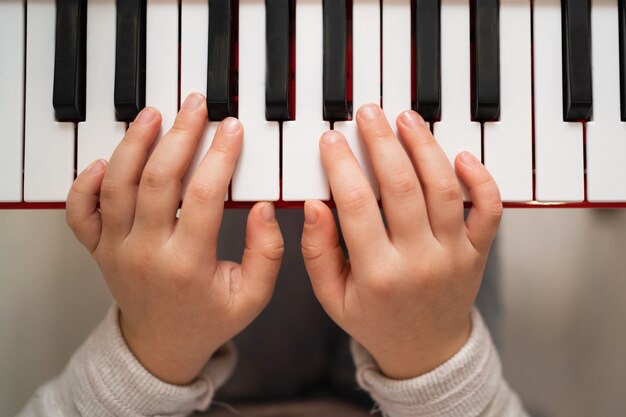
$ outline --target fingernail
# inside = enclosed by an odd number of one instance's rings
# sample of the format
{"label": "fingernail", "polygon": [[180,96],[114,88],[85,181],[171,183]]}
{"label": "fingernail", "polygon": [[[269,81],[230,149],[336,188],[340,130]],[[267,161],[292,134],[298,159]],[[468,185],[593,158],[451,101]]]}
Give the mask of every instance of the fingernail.
{"label": "fingernail", "polygon": [[404,112],[401,117],[401,120],[404,125],[410,128],[415,128],[421,126],[425,126],[425,122],[423,118],[417,113],[413,111],[409,110]]}
{"label": "fingernail", "polygon": [[322,137],[321,139],[322,143],[329,145],[330,145],[337,143],[340,139],[341,141],[341,137],[339,133],[335,131],[327,131]]}
{"label": "fingernail", "polygon": [[319,214],[315,207],[311,203],[307,201],[304,205],[304,209],[305,223],[310,225],[314,225],[317,221],[319,216]]}
{"label": "fingernail", "polygon": [[275,219],[275,209],[273,204],[272,203],[268,203],[263,206],[261,210],[261,214],[263,219],[266,223],[272,223]]}
{"label": "fingernail", "polygon": [[105,169],[106,165],[104,161],[99,159],[91,163],[82,173],[90,176],[94,176],[100,173]]}
{"label": "fingernail", "polygon": [[460,158],[461,162],[465,165],[469,167],[472,167],[476,165],[480,164],[480,162],[475,156],[470,153],[466,151],[465,151],[461,153]]}
{"label": "fingernail", "polygon": [[231,117],[229,117],[223,120],[221,125],[223,130],[228,133],[233,134],[237,132],[239,130],[240,126],[238,119]]}
{"label": "fingernail", "polygon": [[155,118],[156,114],[156,113],[153,109],[149,107],[145,107],[138,115],[135,120],[135,122],[142,124],[146,124],[150,122]]}
{"label": "fingernail", "polygon": [[187,96],[182,106],[182,109],[194,110],[200,107],[200,106],[204,101],[204,97],[200,94],[196,93],[192,93]]}
{"label": "fingernail", "polygon": [[367,104],[363,106],[362,106],[360,110],[360,112],[363,118],[368,119],[374,119],[378,118],[381,114],[382,112],[381,108],[377,105],[373,104]]}

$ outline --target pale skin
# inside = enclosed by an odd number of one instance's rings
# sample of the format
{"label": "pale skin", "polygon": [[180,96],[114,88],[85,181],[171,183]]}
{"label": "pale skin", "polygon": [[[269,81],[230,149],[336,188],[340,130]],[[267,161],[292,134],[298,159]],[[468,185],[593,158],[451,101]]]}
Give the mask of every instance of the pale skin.
{"label": "pale skin", "polygon": [[[243,126],[233,117],[221,123],[212,145],[188,186],[179,219],[176,215],[184,176],[205,126],[207,114],[204,97],[194,93],[186,99],[174,125],[149,154],[162,120],[156,109],[145,108],[132,125],[108,162],[96,161],[77,178],[67,198],[67,221],[77,238],[93,255],[120,309],[120,327],[130,349],[146,369],[163,381],[182,386],[193,381],[214,353],[256,318],[271,298],[283,255],[283,241],[272,203],[256,203],[248,217],[245,251],[240,264],[217,260],[216,251],[226,192],[243,142]],[[460,185],[449,161],[418,114],[409,110],[398,117],[398,140],[378,106],[369,104],[360,109],[356,118],[378,180],[388,228],[384,225],[376,198],[344,138],[338,132],[328,132],[319,140],[323,164],[329,178],[350,260],[345,259],[338,242],[338,232],[330,209],[320,201],[306,201],[302,251],[315,294],[331,318],[373,355],[385,375],[396,380],[420,376],[448,360],[465,344],[471,329],[470,312],[481,280],[488,252],[500,221],[502,206],[497,186],[483,165],[468,153],[461,153],[454,163],[459,178],[466,184],[474,204],[466,222],[463,217],[463,203]]]}

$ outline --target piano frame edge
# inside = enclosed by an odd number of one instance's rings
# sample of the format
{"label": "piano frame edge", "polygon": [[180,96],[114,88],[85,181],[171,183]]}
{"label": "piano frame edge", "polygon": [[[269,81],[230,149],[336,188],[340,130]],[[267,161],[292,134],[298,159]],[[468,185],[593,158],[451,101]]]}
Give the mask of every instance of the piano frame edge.
{"label": "piano frame edge", "polygon": [[[505,209],[536,209],[540,208],[549,209],[626,209],[626,202],[618,203],[593,203],[586,201],[573,203],[553,202],[544,202],[530,201],[532,202],[515,203],[505,202],[503,205]],[[52,203],[31,203],[22,201],[14,203],[0,203],[0,212],[4,210],[61,210],[66,208],[66,204],[62,202]],[[280,200],[275,203],[277,209],[302,209],[304,202],[287,202]],[[247,202],[236,202],[228,201],[224,203],[226,209],[250,209],[255,203]],[[325,202],[332,208],[336,207],[333,201]],[[472,203],[465,203],[465,208],[471,208]]]}

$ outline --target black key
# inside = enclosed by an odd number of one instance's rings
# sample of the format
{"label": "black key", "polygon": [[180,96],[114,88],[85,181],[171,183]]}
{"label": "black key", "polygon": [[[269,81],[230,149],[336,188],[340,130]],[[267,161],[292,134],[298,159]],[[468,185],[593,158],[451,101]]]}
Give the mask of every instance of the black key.
{"label": "black key", "polygon": [[417,105],[416,110],[426,121],[433,122],[440,120],[441,116],[441,77],[440,54],[440,0],[416,0],[415,14],[416,36],[416,73]]}
{"label": "black key", "polygon": [[86,86],[86,46],[87,0],[56,0],[56,31],[54,80],[53,97],[53,104],[58,121],[68,121],[77,122],[85,120]]}
{"label": "black key", "polygon": [[622,122],[626,122],[626,0],[619,0],[619,59],[621,75],[621,80],[620,85],[622,93]]}
{"label": "black key", "polygon": [[473,67],[472,116],[473,120],[482,122],[498,120],[500,111],[500,73],[499,50],[499,0],[475,0],[472,2],[474,22]]}
{"label": "black key", "polygon": [[591,39],[590,4],[589,0],[562,0],[563,35],[563,84],[564,106],[564,120],[572,122],[590,119],[592,108]]}
{"label": "black key", "polygon": [[324,119],[329,121],[348,120],[350,111],[348,107],[347,92],[347,23],[346,0],[323,0],[324,38],[324,72],[323,76],[324,82]]}
{"label": "black key", "polygon": [[290,63],[291,59],[290,36],[290,23],[292,19],[291,0],[266,0],[266,43],[267,57],[266,70],[266,119],[270,121],[282,121],[290,119],[290,93],[291,72]]}
{"label": "black key", "polygon": [[232,77],[233,60],[232,47],[232,24],[233,16],[231,8],[231,0],[209,0],[209,27],[208,74],[207,101],[209,120],[220,121],[230,116],[234,116],[236,112],[233,101],[234,91],[234,85]]}
{"label": "black key", "polygon": [[145,107],[146,87],[146,0],[117,0],[116,60],[114,102],[118,121],[132,122],[140,111]]}

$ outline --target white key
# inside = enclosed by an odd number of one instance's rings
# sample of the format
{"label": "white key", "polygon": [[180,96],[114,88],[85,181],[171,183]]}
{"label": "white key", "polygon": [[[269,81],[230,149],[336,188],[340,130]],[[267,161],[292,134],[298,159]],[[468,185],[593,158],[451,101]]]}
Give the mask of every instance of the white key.
{"label": "white key", "polygon": [[27,13],[28,19],[27,32],[26,105],[24,191],[24,200],[30,202],[64,202],[74,179],[75,124],[71,122],[57,122],[52,102],[54,81],[56,10],[56,3],[48,0],[30,0],[27,4]]}
{"label": "white key", "polygon": [[[353,0],[353,32],[352,36],[353,46],[353,120],[335,123],[334,128],[344,134],[350,146],[366,175],[376,195],[379,194],[378,185],[371,166],[371,162],[364,143],[360,137],[355,119],[357,110],[363,105],[369,103],[380,104],[380,84],[381,80],[380,63],[380,0]],[[409,49],[407,53],[410,58],[410,37],[409,41]],[[406,108],[410,108],[410,93],[409,102]]]}
{"label": "white key", "polygon": [[[147,0],[146,59],[146,105],[155,107],[162,113],[162,124],[159,136],[161,136],[171,128],[175,119],[178,108],[178,29],[178,0]],[[205,36],[204,32],[195,35],[199,37]]]}
{"label": "white key", "polygon": [[[181,104],[189,94],[194,92],[206,95],[207,89],[208,59],[208,39],[209,13],[208,2],[204,0],[181,0],[181,87],[180,98]],[[219,123],[215,122],[208,122],[206,126],[188,170],[187,174],[183,180],[183,195],[193,174],[204,157],[210,147]],[[225,199],[229,198],[227,194]]]}
{"label": "white key", "polygon": [[411,109],[411,0],[383,0],[383,37],[383,61],[382,104],[386,115],[393,131],[397,133],[396,120],[400,113]]}
{"label": "white key", "polygon": [[531,25],[530,0],[502,0],[500,6],[500,69],[501,91],[501,110],[499,122],[489,122],[484,124],[484,158],[485,164],[499,186],[502,200],[508,202],[525,202],[533,200],[532,179],[532,96]]}
{"label": "white key", "polygon": [[549,202],[581,202],[584,198],[583,123],[563,122],[562,44],[561,0],[543,0],[534,2],[534,76],[535,88],[534,92],[535,116],[535,196],[538,201]]}
{"label": "white key", "polygon": [[115,83],[116,37],[116,0],[89,0],[87,7],[88,21],[87,34],[86,121],[78,124],[78,151],[77,172],[81,172],[92,162],[97,159],[110,159],[115,148],[125,134],[126,124],[116,120],[113,92]]}
{"label": "white key", "polygon": [[22,0],[10,0],[0,3],[0,125],[4,129],[0,141],[0,202],[18,202],[22,200],[23,131],[24,69],[24,27],[25,23],[24,4]]}
{"label": "white key", "polygon": [[265,112],[265,75],[266,47],[265,0],[239,0],[239,71],[238,76],[239,118],[243,124],[245,134],[242,151],[232,180],[232,201],[277,201],[280,197],[279,159],[280,155],[280,123],[266,121]]}
{"label": "white key", "polygon": [[[459,152],[468,151],[481,160],[481,124],[471,121],[471,73],[470,50],[470,17],[469,0],[441,0],[441,96],[442,104],[441,121],[434,124],[434,135],[452,164]],[[469,199],[464,189],[464,199]]]}
{"label": "white key", "polygon": [[626,166],[623,159],[626,154],[626,123],[621,122],[620,99],[620,82],[618,0],[593,0],[591,13],[592,23],[593,101],[593,121],[587,124],[586,150],[587,162],[587,197],[590,202],[626,202]]}
{"label": "white key", "polygon": [[323,120],[323,0],[296,0],[296,121],[283,122],[283,201],[301,201],[309,199],[329,200],[330,190],[320,157],[319,141],[324,132],[330,128],[329,123]]}

